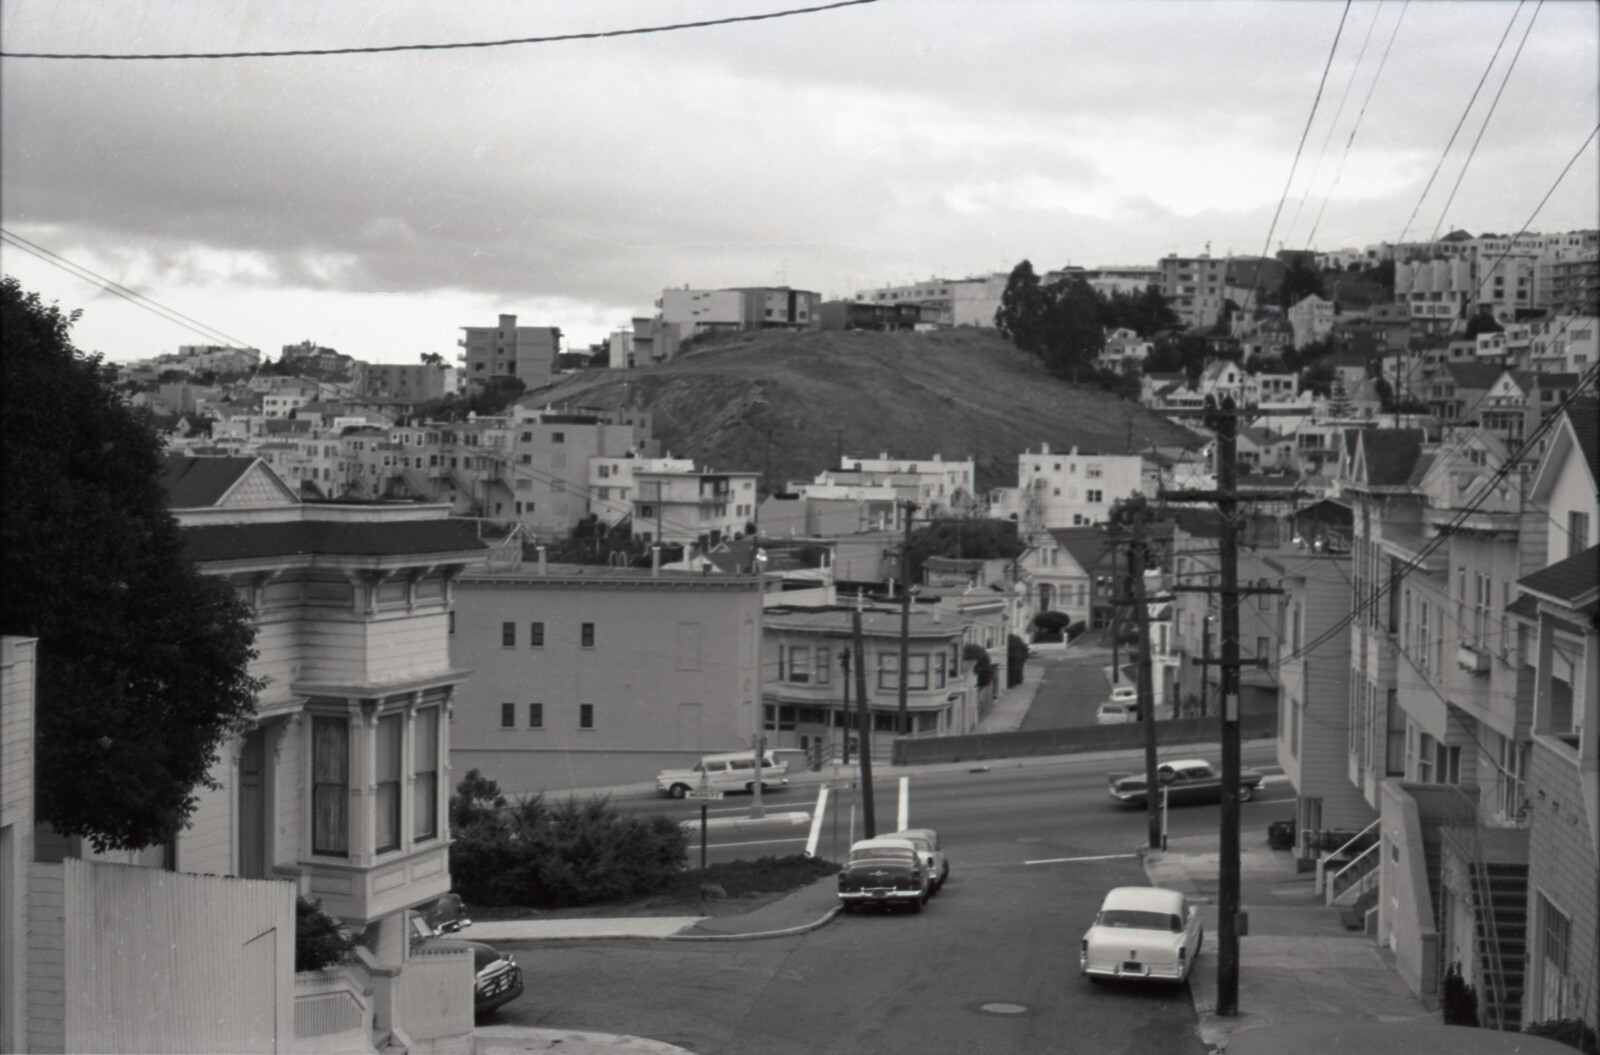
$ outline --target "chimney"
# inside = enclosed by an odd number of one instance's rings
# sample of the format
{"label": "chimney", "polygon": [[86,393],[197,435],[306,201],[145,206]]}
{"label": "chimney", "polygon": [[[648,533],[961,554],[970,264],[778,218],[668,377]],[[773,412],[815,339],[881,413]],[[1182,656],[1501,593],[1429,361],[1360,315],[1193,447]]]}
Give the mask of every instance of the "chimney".
{"label": "chimney", "polygon": [[652,577],[659,577],[660,568],[661,548],[659,544],[651,546],[651,569]]}
{"label": "chimney", "polygon": [[537,557],[537,565],[539,574],[543,575],[547,574],[547,547],[541,544],[536,547]]}

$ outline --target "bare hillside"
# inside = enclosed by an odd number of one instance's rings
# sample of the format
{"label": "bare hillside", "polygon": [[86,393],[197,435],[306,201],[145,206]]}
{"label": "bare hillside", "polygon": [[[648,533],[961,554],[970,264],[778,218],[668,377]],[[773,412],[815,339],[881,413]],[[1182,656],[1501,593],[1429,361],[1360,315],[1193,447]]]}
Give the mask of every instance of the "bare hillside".
{"label": "bare hillside", "polygon": [[625,371],[588,371],[527,397],[526,402],[615,407],[630,399],[651,410],[664,450],[714,469],[762,471],[767,488],[778,489],[791,480],[808,480],[844,455],[961,459],[976,456],[979,489],[1016,484],[1017,454],[1041,446],[1121,453],[1152,444],[1195,444],[1194,435],[1095,386],[1077,386],[1049,376],[991,331],[960,329],[927,334],[822,332],[747,334],[694,349],[668,364]]}

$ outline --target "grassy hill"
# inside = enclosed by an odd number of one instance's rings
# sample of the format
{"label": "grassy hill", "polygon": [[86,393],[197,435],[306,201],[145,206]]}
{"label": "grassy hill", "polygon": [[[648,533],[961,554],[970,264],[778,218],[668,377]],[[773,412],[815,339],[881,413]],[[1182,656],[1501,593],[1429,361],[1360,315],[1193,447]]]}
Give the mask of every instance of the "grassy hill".
{"label": "grassy hill", "polygon": [[979,489],[1016,484],[1017,454],[1046,442],[1054,449],[1122,453],[1148,445],[1196,444],[1193,434],[1093,385],[1078,386],[1048,375],[991,330],[961,329],[928,333],[753,333],[730,337],[692,349],[670,363],[632,370],[590,370],[526,397],[523,402],[615,408],[629,400],[654,412],[654,430],[665,451],[720,471],[761,471],[767,489],[812,478],[843,455],[962,459],[976,456]]}

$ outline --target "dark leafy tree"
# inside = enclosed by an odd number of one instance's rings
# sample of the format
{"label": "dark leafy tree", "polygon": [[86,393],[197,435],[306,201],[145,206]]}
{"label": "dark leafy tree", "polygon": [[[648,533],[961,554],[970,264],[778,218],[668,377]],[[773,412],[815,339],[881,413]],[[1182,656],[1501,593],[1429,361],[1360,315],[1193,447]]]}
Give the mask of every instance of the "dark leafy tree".
{"label": "dark leafy tree", "polygon": [[1138,293],[1114,291],[1108,296],[1096,293],[1100,303],[1100,319],[1102,326],[1111,329],[1123,328],[1132,329],[1142,337],[1149,338],[1162,331],[1181,327],[1181,321],[1157,285],[1152,284]]}
{"label": "dark leafy tree", "polygon": [[296,972],[319,970],[349,961],[358,939],[342,929],[338,921],[324,911],[320,901],[301,896],[296,899],[295,967]]}
{"label": "dark leafy tree", "polygon": [[1331,397],[1337,380],[1337,373],[1332,364],[1326,361],[1322,361],[1313,364],[1305,369],[1300,378],[1301,388],[1326,398]]}
{"label": "dark leafy tree", "polygon": [[969,643],[963,647],[962,654],[963,660],[972,663],[976,679],[977,687],[981,689],[988,686],[994,678],[995,666],[984,647],[975,643]]}
{"label": "dark leafy tree", "polygon": [[909,549],[911,582],[921,582],[921,567],[930,556],[972,559],[1010,558],[1020,556],[1025,549],[1017,534],[1017,525],[1014,521],[983,518],[939,520],[912,533]]}
{"label": "dark leafy tree", "polygon": [[168,511],[160,479],[161,447],[146,415],[133,413],[113,389],[108,367],[71,346],[69,317],[6,277],[0,285],[0,362],[5,496],[0,537],[8,564],[6,588],[0,592],[0,632],[39,638],[35,758],[37,817],[63,834],[86,836],[97,849],[146,847],[168,840],[185,824],[196,804],[195,787],[217,788],[209,773],[224,737],[248,723],[260,684],[248,675],[254,632],[250,611],[224,581],[202,575],[185,556],[182,532]]}
{"label": "dark leafy tree", "polygon": [[1012,270],[995,316],[995,324],[1000,334],[1022,351],[1032,356],[1041,356],[1043,349],[1041,341],[1043,319],[1047,305],[1047,299],[1030,261],[1024,260]]}
{"label": "dark leafy tree", "polygon": [[1499,324],[1489,312],[1481,312],[1472,316],[1467,323],[1464,335],[1467,338],[1475,338],[1481,334],[1487,333],[1491,334],[1504,332],[1504,327]]}
{"label": "dark leafy tree", "polygon": [[1287,268],[1279,289],[1279,301],[1285,311],[1309,295],[1324,295],[1321,272],[1309,256],[1297,254],[1287,262]]}
{"label": "dark leafy tree", "polygon": [[1050,284],[1043,291],[1045,303],[1039,334],[1041,354],[1048,369],[1060,376],[1072,376],[1075,380],[1080,372],[1091,370],[1104,345],[1104,331],[1100,321],[1101,304],[1091,287],[1081,278],[1069,277]]}
{"label": "dark leafy tree", "polygon": [[418,418],[428,421],[454,421],[467,419],[468,415],[488,416],[500,414],[527,390],[525,384],[520,378],[500,376],[491,378],[482,385],[474,385],[468,393],[454,394],[427,403],[418,409]]}
{"label": "dark leafy tree", "polygon": [[425,352],[420,354],[420,359],[423,364],[430,365],[441,368],[447,366],[444,356],[436,352]]}

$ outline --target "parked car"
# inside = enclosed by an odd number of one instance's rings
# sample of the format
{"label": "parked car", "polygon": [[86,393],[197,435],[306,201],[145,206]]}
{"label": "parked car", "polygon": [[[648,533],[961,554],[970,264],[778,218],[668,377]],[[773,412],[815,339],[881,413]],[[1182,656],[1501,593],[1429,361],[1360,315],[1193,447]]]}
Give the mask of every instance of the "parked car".
{"label": "parked car", "polygon": [[881,837],[852,843],[847,860],[838,875],[838,895],[847,914],[864,905],[902,905],[914,913],[921,912],[929,897],[928,872],[921,855],[913,843],[901,838]]}
{"label": "parked car", "polygon": [[416,949],[426,944],[429,948],[465,948],[472,952],[474,964],[474,1014],[480,1018],[520,996],[524,989],[523,975],[513,956],[501,954],[487,943],[448,937],[471,925],[471,920],[466,918],[459,897],[448,894],[434,902],[408,912],[411,948]]}
{"label": "parked car", "polygon": [[1094,921],[1083,937],[1080,952],[1080,972],[1096,982],[1111,979],[1186,981],[1201,950],[1204,937],[1197,910],[1181,892],[1155,887],[1117,887],[1108,892]]}
{"label": "parked car", "polygon": [[1096,713],[1096,725],[1102,725],[1128,724],[1142,720],[1136,703],[1109,702],[1100,705]]}
{"label": "parked car", "polygon": [[941,846],[937,831],[927,828],[903,829],[892,834],[892,838],[907,840],[915,846],[922,857],[929,877],[930,895],[936,895],[941,889],[949,874],[949,867],[946,855]]}
{"label": "parked car", "polygon": [[1109,703],[1137,704],[1137,686],[1125,683],[1121,683],[1112,688]]}
{"label": "parked car", "polygon": [[[723,791],[753,791],[755,784],[755,750],[703,756],[692,768],[670,769],[658,773],[657,787],[658,793],[681,799],[691,790],[703,787]],[[788,785],[787,764],[773,749],[763,754],[761,781],[762,791]]]}
{"label": "parked car", "polygon": [[[1157,768],[1157,780],[1167,791],[1167,802],[1171,805],[1221,801],[1222,777],[1207,761],[1196,759],[1164,761]],[[1113,773],[1108,776],[1109,796],[1122,804],[1143,806],[1146,802],[1147,788],[1144,774]],[[1245,769],[1240,772],[1239,800],[1244,803],[1252,799],[1264,776],[1259,771]]]}

